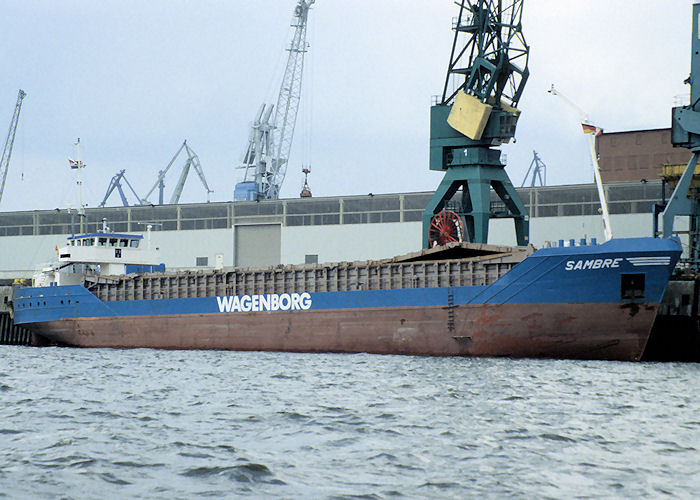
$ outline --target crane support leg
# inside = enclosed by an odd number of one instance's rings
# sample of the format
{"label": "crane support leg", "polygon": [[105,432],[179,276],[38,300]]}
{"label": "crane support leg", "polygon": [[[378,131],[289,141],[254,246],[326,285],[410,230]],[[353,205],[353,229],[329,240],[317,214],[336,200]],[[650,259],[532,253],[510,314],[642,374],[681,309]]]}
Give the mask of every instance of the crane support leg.
{"label": "crane support leg", "polygon": [[[448,169],[430,201],[423,215],[423,246],[428,249],[430,222],[433,216],[445,208],[460,188],[462,189],[461,207],[450,207],[464,218],[468,241],[479,243],[487,243],[490,218],[514,218],[517,245],[524,246],[528,244],[529,226],[527,211],[502,166],[482,166],[478,168],[463,166],[454,166]],[[492,187],[508,210],[499,212],[491,212],[490,191]]]}
{"label": "crane support leg", "polygon": [[683,215],[694,216],[698,215],[698,199],[688,199],[689,192],[698,160],[698,153],[694,152],[678,183],[671,196],[662,215],[663,227],[663,237],[667,238],[672,235],[675,216]]}

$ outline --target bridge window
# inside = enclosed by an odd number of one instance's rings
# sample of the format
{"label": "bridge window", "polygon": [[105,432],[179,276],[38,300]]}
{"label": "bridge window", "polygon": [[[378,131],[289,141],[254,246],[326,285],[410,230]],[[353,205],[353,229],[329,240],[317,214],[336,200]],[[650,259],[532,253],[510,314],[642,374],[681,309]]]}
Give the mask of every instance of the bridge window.
{"label": "bridge window", "polygon": [[130,240],[130,245],[128,245],[132,248],[138,248],[139,244],[139,240],[133,239],[135,240]]}
{"label": "bridge window", "polygon": [[120,242],[119,246],[122,247],[127,247],[128,245],[128,240],[126,239],[121,239]]}
{"label": "bridge window", "polygon": [[107,238],[99,238],[98,241],[98,246],[106,246],[107,244]]}
{"label": "bridge window", "polygon": [[116,238],[110,238],[109,241],[109,246],[112,247],[116,247],[118,243],[118,239]]}

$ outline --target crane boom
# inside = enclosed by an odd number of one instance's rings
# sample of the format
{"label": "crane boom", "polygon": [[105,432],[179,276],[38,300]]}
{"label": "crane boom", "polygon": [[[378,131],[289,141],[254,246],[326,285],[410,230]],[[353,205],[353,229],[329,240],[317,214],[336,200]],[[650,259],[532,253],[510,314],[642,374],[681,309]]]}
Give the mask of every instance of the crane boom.
{"label": "crane boom", "polygon": [[524,187],[531,172],[532,172],[532,175],[530,187],[535,187],[538,179],[541,186],[546,186],[546,166],[539,156],[537,152],[533,149],[533,159],[528,169],[521,185],[521,188]]}
{"label": "crane boom", "polygon": [[288,50],[288,58],[281,86],[275,106],[263,104],[252,125],[247,148],[240,168],[245,169],[244,181],[235,187],[234,199],[278,199],[280,189],[286,173],[300,101],[304,62],[304,56],[308,49],[306,40],[308,13],[315,0],[298,0],[291,25],[295,29]]}
{"label": "crane boom", "polygon": [[191,149],[185,140],[170,161],[164,170],[160,171],[155,183],[143,199],[142,202],[149,203],[148,198],[154,192],[156,188],[159,188],[159,204],[163,204],[163,197],[164,179],[168,172],[184,149],[188,157],[179,177],[179,178],[170,200],[170,204],[178,204],[191,167],[193,167],[199,177],[201,182],[207,193],[207,202],[210,202],[210,195],[213,191],[209,187],[207,182],[197,154]]}
{"label": "crane boom", "polygon": [[11,121],[2,156],[0,162],[0,202],[2,199],[6,180],[16,131],[17,127],[22,103],[26,93],[20,88],[15,107]]}
{"label": "crane boom", "polygon": [[584,133],[587,137],[589,149],[593,166],[594,177],[598,192],[601,208],[603,220],[603,229],[606,241],[612,239],[612,231],[607,200],[605,195],[595,144],[596,136],[603,131],[591,123],[586,112],[572,101],[560,92],[552,85],[548,93],[559,97],[579,114]]}
{"label": "crane boom", "polygon": [[129,204],[120,181],[123,180],[137,199],[138,204],[143,204],[142,199],[138,195],[131,184],[125,176],[125,170],[123,169],[114,175],[111,180],[105,195],[102,201],[98,206],[100,207],[104,207],[108,199],[116,188],[122,201],[123,206],[127,207]]}
{"label": "crane boom", "polygon": [[152,187],[148,192],[143,199],[143,201],[147,202],[149,197],[158,186],[162,183],[165,176],[181,152],[185,148],[186,140],[185,140],[170,161],[164,170],[160,171],[158,177],[156,181]]}
{"label": "crane boom", "polygon": [[277,199],[285,176],[290,152],[301,95],[301,89],[304,61],[304,56],[307,51],[307,44],[306,39],[308,12],[315,0],[300,0],[295,10],[294,33],[290,46],[288,60],[276,106],[274,123],[276,127],[273,133],[277,150],[273,160],[271,180],[269,187],[268,198]]}

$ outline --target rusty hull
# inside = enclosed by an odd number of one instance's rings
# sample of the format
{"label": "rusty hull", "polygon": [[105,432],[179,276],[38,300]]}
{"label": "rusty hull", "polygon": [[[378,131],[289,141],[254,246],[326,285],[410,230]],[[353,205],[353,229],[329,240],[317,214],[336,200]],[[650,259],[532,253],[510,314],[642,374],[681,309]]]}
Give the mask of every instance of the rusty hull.
{"label": "rusty hull", "polygon": [[511,304],[299,311],[171,315],[65,319],[28,325],[36,333],[58,342],[81,347],[188,349],[354,353],[361,352],[384,354],[482,356],[522,358],[557,358],[638,361],[644,351],[659,304],[578,303],[570,304],[547,303],[543,304]]}

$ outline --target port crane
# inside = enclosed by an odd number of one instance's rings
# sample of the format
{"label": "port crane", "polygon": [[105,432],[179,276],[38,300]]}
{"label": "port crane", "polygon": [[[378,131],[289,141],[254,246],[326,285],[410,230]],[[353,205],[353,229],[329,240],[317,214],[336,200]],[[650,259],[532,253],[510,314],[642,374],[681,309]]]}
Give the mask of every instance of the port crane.
{"label": "port crane", "polygon": [[[683,259],[690,269],[696,273],[700,270],[700,190],[696,187],[698,176],[697,168],[700,151],[700,4],[694,3],[693,9],[691,43],[691,70],[690,75],[684,83],[690,85],[690,105],[672,107],[671,143],[675,147],[683,147],[691,150],[692,154],[690,159],[679,179],[662,213],[662,237],[671,237],[674,233],[675,216],[689,216],[689,236],[687,257]],[[656,238],[658,226],[657,212],[655,209],[654,222],[654,235]]]}
{"label": "port crane", "polygon": [[585,111],[551,85],[551,87],[547,92],[554,96],[558,96],[562,100],[579,115],[583,132],[587,138],[593,169],[594,177],[600,201],[603,221],[603,229],[606,242],[612,238],[612,230],[607,200],[602,180],[595,143],[597,137],[604,131],[592,123]]}
{"label": "port crane", "polygon": [[[445,173],[423,215],[423,247],[427,248],[455,241],[487,243],[489,220],[496,217],[514,218],[517,245],[526,245],[529,240],[529,221],[527,212],[505,171],[498,146],[513,139],[520,112],[517,107],[529,75],[528,65],[529,49],[522,32],[522,12],[524,0],[457,0],[458,15],[453,21],[454,40],[443,91],[431,108],[430,169]],[[504,203],[506,211],[492,211],[490,200],[491,188]],[[453,199],[461,188],[461,195],[457,201]]]}
{"label": "port crane", "polygon": [[123,206],[127,207],[129,204],[123,189],[121,182],[123,180],[129,188],[138,201],[138,204],[143,204],[142,200],[135,191],[131,184],[125,176],[125,170],[122,169],[114,175],[111,180],[105,195],[102,201],[99,205],[99,207],[104,207],[108,199],[116,188],[122,201]]}
{"label": "port crane", "polygon": [[159,193],[159,200],[158,204],[162,206],[164,199],[164,189],[165,185],[164,180],[168,172],[174,164],[180,154],[184,151],[187,155],[187,159],[184,165],[177,183],[169,202],[171,204],[175,204],[179,203],[185,183],[191,168],[193,167],[207,193],[207,202],[210,202],[210,195],[213,191],[209,187],[198,157],[185,140],[170,161],[164,170],[159,171],[158,178],[146,195],[141,201],[142,204],[152,204],[148,199],[158,187]]}
{"label": "port crane", "polygon": [[245,170],[242,182],[236,184],[234,191],[234,200],[277,200],[286,173],[301,95],[301,88],[304,64],[304,57],[309,47],[306,40],[308,13],[315,0],[298,0],[292,20],[293,35],[289,46],[287,62],[276,105],[264,104],[260,107],[252,124],[247,145],[240,168]]}
{"label": "port crane", "polygon": [[530,187],[535,187],[539,179],[540,186],[546,186],[546,166],[539,156],[537,152],[533,150],[533,159],[528,169],[521,185],[521,188],[524,187],[529,177],[531,172],[532,172]]}
{"label": "port crane", "polygon": [[23,100],[26,95],[26,93],[20,88],[18,95],[5,144],[0,162],[0,201],[2,200],[9,166],[17,127]]}

